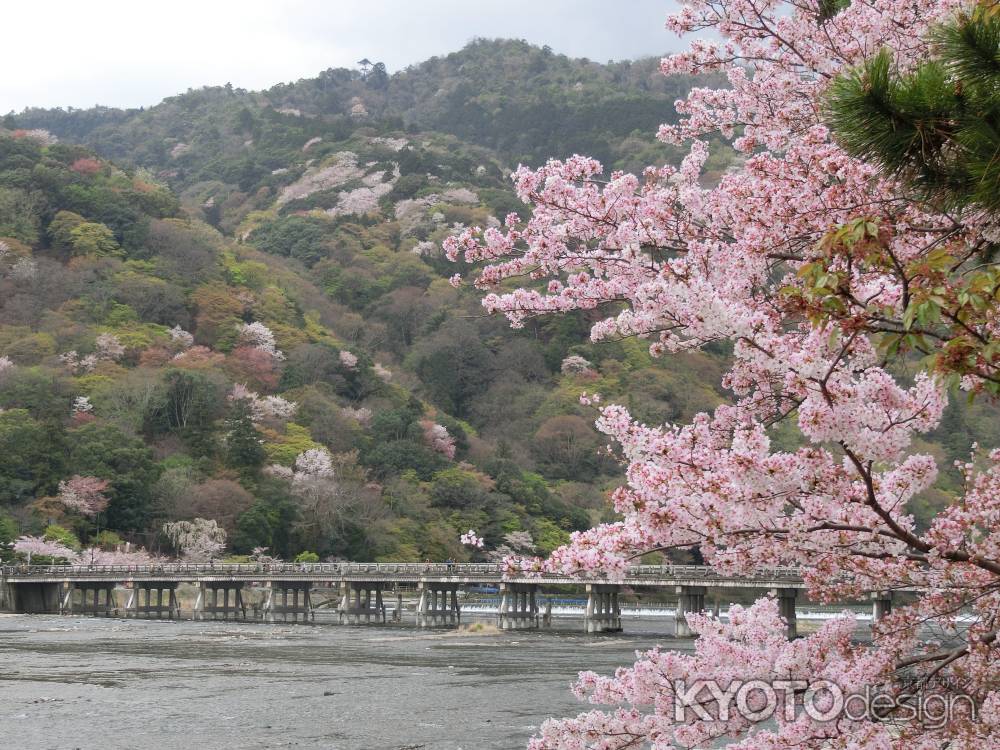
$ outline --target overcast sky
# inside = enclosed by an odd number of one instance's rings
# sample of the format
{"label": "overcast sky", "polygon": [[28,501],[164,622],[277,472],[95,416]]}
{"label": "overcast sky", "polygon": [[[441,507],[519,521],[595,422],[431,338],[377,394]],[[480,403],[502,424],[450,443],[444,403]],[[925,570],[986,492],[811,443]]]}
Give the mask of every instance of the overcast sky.
{"label": "overcast sky", "polygon": [[0,114],[30,106],[147,106],[190,88],[228,83],[251,90],[312,76],[329,67],[354,67],[358,59],[383,60],[391,72],[434,55],[457,50],[474,37],[515,37],[550,46],[557,52],[604,62],[665,53],[678,47],[678,41],[663,28],[666,16],[677,4],[671,0],[174,0],[159,3],[149,0],[30,0],[26,2],[4,2],[0,50]]}

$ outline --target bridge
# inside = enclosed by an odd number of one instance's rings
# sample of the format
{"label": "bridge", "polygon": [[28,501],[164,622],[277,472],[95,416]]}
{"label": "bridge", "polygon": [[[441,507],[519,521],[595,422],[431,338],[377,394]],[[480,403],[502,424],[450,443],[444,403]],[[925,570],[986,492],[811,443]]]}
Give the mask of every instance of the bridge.
{"label": "bridge", "polygon": [[[181,595],[184,590],[195,598],[189,609],[193,618],[294,622],[312,621],[318,608],[334,609],[341,623],[385,623],[387,619],[386,593],[397,595],[393,619],[402,620],[404,590],[417,593],[416,624],[422,627],[456,626],[462,620],[459,592],[472,586],[496,585],[499,596],[497,624],[500,629],[535,628],[550,621],[551,610],[541,611],[538,595],[543,587],[584,588],[587,598],[583,624],[587,632],[616,632],[622,630],[620,600],[623,587],[663,589],[677,595],[676,635],[693,636],[683,615],[704,610],[707,588],[768,590],[777,597],[791,637],[796,636],[795,601],[804,584],[795,568],[778,568],[761,571],[753,577],[727,576],[705,565],[635,565],[620,579],[552,574],[506,576],[498,563],[340,563],[283,563],[213,564],[169,563],[145,566],[11,566],[0,568],[0,609],[18,613],[56,613],[170,619],[182,617]],[[892,605],[887,596],[875,602],[876,617],[886,614]]]}

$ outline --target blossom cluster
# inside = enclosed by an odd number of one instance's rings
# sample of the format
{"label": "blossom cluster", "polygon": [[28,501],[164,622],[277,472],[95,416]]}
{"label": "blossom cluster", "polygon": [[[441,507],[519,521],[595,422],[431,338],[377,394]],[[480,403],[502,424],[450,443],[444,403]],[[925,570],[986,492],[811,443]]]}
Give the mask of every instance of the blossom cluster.
{"label": "blossom cluster", "polygon": [[242,345],[257,349],[269,355],[276,360],[282,360],[286,357],[277,347],[273,332],[262,323],[258,322],[242,324],[239,331],[239,340]]}
{"label": "blossom cluster", "polygon": [[166,523],[163,527],[163,533],[175,548],[183,559],[195,562],[203,562],[212,560],[220,556],[225,549],[227,535],[225,530],[213,519],[196,518],[190,521],[185,520]]}
{"label": "blossom cluster", "polygon": [[125,348],[116,335],[107,332],[97,335],[95,342],[95,352],[81,357],[75,349],[58,355],[60,362],[72,373],[77,375],[92,372],[100,361],[118,362],[125,353]]}
{"label": "blossom cluster", "polygon": [[456,451],[455,439],[450,435],[445,427],[430,420],[421,420],[420,424],[423,431],[423,437],[425,442],[432,450],[445,456],[450,459],[454,459]]}
{"label": "blossom cluster", "polygon": [[58,499],[62,505],[87,517],[93,517],[106,509],[110,499],[104,494],[110,486],[110,480],[89,476],[74,475],[70,479],[61,481],[58,486]]}
{"label": "blossom cluster", "polygon": [[227,397],[231,401],[246,401],[249,405],[251,417],[254,422],[262,422],[266,421],[283,422],[291,419],[298,407],[296,402],[289,401],[279,396],[268,396],[262,397],[256,392],[251,390],[244,384],[237,383],[233,385]]}
{"label": "blossom cluster", "polygon": [[485,540],[478,536],[474,530],[471,529],[459,536],[461,544],[475,548],[481,549],[485,546]]}

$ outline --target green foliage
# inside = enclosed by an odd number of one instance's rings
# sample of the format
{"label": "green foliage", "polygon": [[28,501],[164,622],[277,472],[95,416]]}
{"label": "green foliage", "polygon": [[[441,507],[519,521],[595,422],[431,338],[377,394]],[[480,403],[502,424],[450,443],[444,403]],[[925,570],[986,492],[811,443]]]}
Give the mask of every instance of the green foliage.
{"label": "green foliage", "polygon": [[453,324],[445,327],[417,349],[413,356],[414,370],[426,387],[432,400],[447,411],[461,417],[467,416],[473,402],[488,386],[496,374],[494,355],[468,327]]}
{"label": "green foliage", "polygon": [[257,471],[267,457],[260,432],[255,427],[249,402],[245,399],[239,399],[231,404],[225,426],[225,436],[224,440],[226,461],[229,466],[242,472],[251,475]]}
{"label": "green foliage", "polygon": [[326,237],[324,221],[296,216],[285,216],[256,230],[251,237],[252,242],[264,251],[298,260],[310,267],[326,256],[327,252],[325,245]]}
{"label": "green foliage", "polygon": [[164,378],[164,398],[150,411],[148,423],[153,432],[172,432],[181,437],[193,451],[210,455],[215,452],[214,423],[222,415],[225,403],[224,394],[224,382],[218,374],[183,370],[168,370]]}
{"label": "green foliage", "polygon": [[124,544],[124,540],[118,534],[113,531],[107,530],[103,530],[94,536],[92,543],[96,546],[106,550],[113,550],[119,548]]}
{"label": "green foliage", "polygon": [[112,425],[92,422],[70,431],[67,436],[69,446],[68,463],[69,473],[108,479],[111,483],[107,492],[110,502],[105,514],[106,523],[110,529],[132,531],[146,529],[152,509],[152,488],[160,474],[160,467],[155,463],[152,452],[140,439],[130,437]]}
{"label": "green foliage", "polygon": [[53,491],[61,475],[64,453],[59,433],[50,427],[38,422],[26,409],[9,409],[0,413],[0,501],[0,505],[13,505],[25,503],[34,497]]}
{"label": "green foliage", "polygon": [[70,230],[71,244],[74,254],[81,255],[104,256],[120,256],[124,254],[110,229],[103,224],[94,222],[84,222]]}
{"label": "green foliage", "polygon": [[234,551],[247,554],[257,547],[266,547],[274,554],[287,559],[292,551],[290,535],[295,516],[295,507],[288,495],[286,484],[274,481],[265,481],[257,488],[258,501],[237,519],[236,530],[229,541]]}
{"label": "green foliage", "polygon": [[303,551],[295,555],[294,562],[299,563],[317,563],[321,560],[317,553],[310,551]]}
{"label": "green foliage", "polygon": [[1000,163],[996,158],[1000,142],[1000,18],[980,4],[972,14],[964,14],[934,30],[938,55],[902,76],[896,71],[891,52],[885,48],[856,69],[836,78],[829,90],[829,121],[839,141],[851,155],[882,165],[887,173],[902,177],[922,193],[949,206],[977,205],[991,211],[1000,210]]}
{"label": "green foliage", "polygon": [[77,536],[71,531],[62,526],[54,524],[50,524],[45,529],[43,533],[43,538],[49,541],[55,542],[75,551],[81,550],[81,543]]}
{"label": "green foliage", "polygon": [[36,243],[38,239],[40,222],[40,207],[38,198],[23,190],[0,186],[0,237],[7,237],[15,239],[30,245]]}
{"label": "green foliage", "polygon": [[287,423],[283,433],[272,433],[268,435],[268,439],[264,446],[267,457],[270,462],[288,466],[292,465],[298,455],[306,451],[323,447],[313,439],[307,427],[294,423]]}
{"label": "green foliage", "polygon": [[18,525],[12,518],[1,512],[0,513],[0,562],[7,562],[13,558],[12,544],[19,535]]}
{"label": "green foliage", "polygon": [[486,494],[478,477],[470,472],[456,467],[446,469],[437,473],[431,483],[430,494],[434,506],[449,508],[465,508],[479,504],[484,501]]}
{"label": "green foliage", "polygon": [[376,477],[383,478],[406,471],[413,471],[421,480],[430,480],[446,463],[445,459],[424,445],[413,440],[392,440],[387,442],[380,442],[364,456],[364,463],[371,468]]}

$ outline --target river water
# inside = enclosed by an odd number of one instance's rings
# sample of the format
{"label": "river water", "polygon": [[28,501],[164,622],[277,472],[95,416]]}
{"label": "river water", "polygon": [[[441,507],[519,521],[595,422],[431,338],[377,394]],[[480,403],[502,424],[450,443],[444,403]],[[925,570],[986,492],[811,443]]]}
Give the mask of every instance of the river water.
{"label": "river water", "polygon": [[557,620],[554,630],[474,633],[389,626],[288,625],[182,621],[178,622],[0,614],[0,749],[5,750],[181,750],[320,748],[327,750],[506,750],[522,747],[545,717],[574,715],[585,708],[567,690],[579,669],[593,669],[604,674],[633,661],[634,651],[656,645],[690,650],[692,642],[672,639],[672,619],[627,619],[624,634],[588,636],[573,630],[581,623]]}

